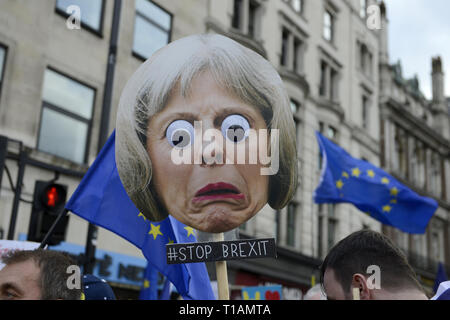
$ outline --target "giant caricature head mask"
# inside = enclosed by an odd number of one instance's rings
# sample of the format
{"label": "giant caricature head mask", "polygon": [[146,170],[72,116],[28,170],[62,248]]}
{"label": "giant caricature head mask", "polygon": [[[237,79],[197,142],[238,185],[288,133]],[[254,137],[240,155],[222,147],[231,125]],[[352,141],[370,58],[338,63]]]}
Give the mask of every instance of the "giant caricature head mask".
{"label": "giant caricature head mask", "polygon": [[218,233],[234,229],[252,217],[267,203],[275,210],[284,207],[294,194],[297,183],[296,141],[294,125],[287,95],[279,76],[270,63],[256,53],[223,36],[211,34],[190,36],[173,42],[157,52],[138,69],[126,85],[120,100],[116,128],[116,162],[121,180],[128,194],[140,211],[152,221],[160,221],[170,214],[183,223],[201,231]]}

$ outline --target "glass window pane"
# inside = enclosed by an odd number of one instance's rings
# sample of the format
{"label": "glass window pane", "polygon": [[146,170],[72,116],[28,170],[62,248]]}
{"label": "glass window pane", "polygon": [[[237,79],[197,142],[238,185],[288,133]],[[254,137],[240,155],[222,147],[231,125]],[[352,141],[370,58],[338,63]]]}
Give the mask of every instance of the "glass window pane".
{"label": "glass window pane", "polygon": [[331,41],[332,37],[332,17],[331,15],[327,10],[324,15],[324,33],[323,35],[325,39]]}
{"label": "glass window pane", "polygon": [[367,1],[365,0],[360,0],[360,14],[361,18],[365,18],[366,16]]}
{"label": "glass window pane", "polygon": [[0,82],[2,81],[3,69],[5,57],[5,54],[6,50],[2,47],[0,47]]}
{"label": "glass window pane", "polygon": [[80,7],[81,20],[82,22],[95,30],[99,31],[101,24],[102,8],[102,4],[103,0],[57,0],[56,6],[60,9],[65,12],[70,5],[75,5]]}
{"label": "glass window pane", "polygon": [[149,57],[156,51],[167,44],[169,40],[169,33],[165,32],[148,22],[144,19],[136,15],[134,38],[133,51],[145,58]]}
{"label": "glass window pane", "polygon": [[332,128],[334,127],[329,126],[327,132],[328,137],[332,139],[336,138],[336,129]]}
{"label": "glass window pane", "polygon": [[52,110],[44,106],[43,109],[39,140],[39,144],[38,149],[82,164],[84,162],[88,128],[87,124]]}
{"label": "glass window pane", "polygon": [[171,15],[166,12],[151,2],[147,0],[136,0],[136,10],[145,16],[164,28],[168,31],[170,30],[171,22]]}
{"label": "glass window pane", "polygon": [[287,225],[287,244],[293,246],[295,245],[295,221],[296,205],[294,204],[289,204],[288,208]]}
{"label": "glass window pane", "polygon": [[292,2],[292,6],[295,11],[297,12],[301,12],[302,8],[302,1],[300,0],[293,0]]}
{"label": "glass window pane", "polygon": [[328,225],[328,249],[331,249],[335,243],[336,222],[332,220],[329,220]]}
{"label": "glass window pane", "polygon": [[95,92],[94,90],[53,71],[49,69],[47,69],[44,77],[43,100],[49,103],[81,116],[89,120],[91,118]]}
{"label": "glass window pane", "polygon": [[293,100],[290,100],[290,104],[291,110],[294,114],[297,113],[298,109],[299,105],[298,107],[298,103]]}

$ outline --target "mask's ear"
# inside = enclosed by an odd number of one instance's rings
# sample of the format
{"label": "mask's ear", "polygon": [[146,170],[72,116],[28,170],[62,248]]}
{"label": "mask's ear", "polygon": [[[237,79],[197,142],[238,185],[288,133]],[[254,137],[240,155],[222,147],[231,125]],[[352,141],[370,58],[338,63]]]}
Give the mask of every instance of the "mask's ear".
{"label": "mask's ear", "polygon": [[[366,279],[364,275],[360,274],[354,274],[352,278],[351,289],[351,293],[354,300],[357,295],[359,292],[359,299],[362,300],[372,300],[372,296],[371,291],[368,287]],[[356,290],[356,294],[354,294],[353,290]]]}

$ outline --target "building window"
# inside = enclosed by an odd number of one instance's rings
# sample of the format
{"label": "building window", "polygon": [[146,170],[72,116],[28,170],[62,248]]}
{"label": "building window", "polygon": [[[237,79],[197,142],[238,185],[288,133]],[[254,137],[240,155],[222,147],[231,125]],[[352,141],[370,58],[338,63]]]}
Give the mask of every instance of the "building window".
{"label": "building window", "polygon": [[294,38],[294,43],[293,70],[296,73],[301,73],[302,69],[303,69],[302,65],[303,57],[303,42],[297,38]]}
{"label": "building window", "polygon": [[323,243],[323,223],[324,219],[322,215],[321,214],[321,207],[324,205],[319,205],[319,209],[318,226],[318,239],[317,237],[318,245],[318,257],[321,258],[325,255]]}
{"label": "building window", "polygon": [[335,215],[335,210],[336,206],[333,204],[320,204],[319,207],[318,232],[318,251],[319,257],[324,257],[327,253],[334,245],[336,241],[337,225],[338,221]]}
{"label": "building window", "polygon": [[255,38],[256,34],[256,27],[257,17],[259,5],[258,3],[251,1],[249,3],[249,10],[248,29],[248,35],[253,38]]}
{"label": "building window", "polygon": [[289,32],[287,29],[283,28],[282,31],[282,45],[280,59],[280,65],[287,67],[288,65],[288,50]]}
{"label": "building window", "polygon": [[407,165],[407,148],[406,137],[404,133],[404,132],[397,128],[396,127],[395,138],[396,162],[397,165],[396,168],[401,176],[405,178],[406,177]]}
{"label": "building window", "polygon": [[303,55],[304,48],[303,41],[299,37],[294,35],[290,30],[285,27],[282,28],[281,46],[280,65],[291,71],[298,74],[302,73],[303,67]]}
{"label": "building window", "polygon": [[367,0],[360,0],[360,17],[364,19],[365,17],[366,19],[367,11]]}
{"label": "building window", "polygon": [[333,247],[336,241],[336,233],[337,221],[335,215],[335,205],[333,204],[329,204],[327,205],[328,209],[328,218],[327,243],[328,251]]}
{"label": "building window", "polygon": [[298,111],[299,109],[299,103],[292,99],[291,98],[290,103],[291,110],[294,116]]}
{"label": "building window", "polygon": [[172,16],[169,12],[165,10],[148,0],[136,0],[136,11],[134,35],[133,48],[133,54],[143,59],[147,59],[156,51],[169,43],[171,38]]}
{"label": "building window", "polygon": [[260,2],[255,0],[234,0],[232,22],[232,27],[239,30],[242,33],[247,35],[252,38],[257,38],[260,25],[260,21],[261,7]]}
{"label": "building window", "polygon": [[299,13],[301,13],[303,8],[303,1],[301,0],[292,0],[291,3],[292,6],[294,10],[295,11]]}
{"label": "building window", "polygon": [[337,131],[334,127],[330,126],[328,126],[327,131],[327,137],[332,140],[335,140],[336,139]]}
{"label": "building window", "polygon": [[372,76],[373,70],[373,56],[365,44],[359,44],[359,65],[361,72],[367,76]]}
{"label": "building window", "polygon": [[440,159],[439,154],[435,152],[431,152],[431,169],[430,182],[430,186],[429,190],[435,195],[439,197],[441,196],[441,173],[440,167],[441,169],[441,163]]}
{"label": "building window", "polygon": [[325,10],[323,18],[323,36],[327,41],[332,42],[333,42],[334,38],[334,23],[335,23],[333,14],[328,10]]}
{"label": "building window", "polygon": [[337,101],[337,97],[338,79],[338,73],[335,69],[331,68],[330,69],[330,79],[329,88],[328,99],[331,101],[335,102]]}
{"label": "building window", "polygon": [[417,164],[417,175],[416,182],[420,188],[424,188],[425,182],[425,151],[422,143],[420,142],[416,142],[414,153]]}
{"label": "building window", "polygon": [[85,163],[87,159],[87,154],[95,95],[95,90],[50,69],[46,69],[44,77],[42,110],[38,142],[38,149],[45,152],[79,163]]}
{"label": "building window", "polygon": [[298,13],[302,13],[303,9],[303,0],[284,0],[284,2],[285,2],[290,5],[290,6],[294,11]]}
{"label": "building window", "polygon": [[67,13],[67,9],[72,5],[78,6],[80,9],[80,15],[81,25],[87,29],[89,29],[97,33],[101,33],[102,27],[103,16],[104,0],[56,0],[56,11],[64,16],[69,17],[69,13]]}
{"label": "building window", "polygon": [[286,238],[286,244],[290,246],[295,247],[295,233],[296,227],[295,229],[296,223],[296,216],[297,204],[290,202],[287,209],[286,231],[287,229]]}
{"label": "building window", "polygon": [[[319,132],[323,135],[337,144],[337,130],[333,126],[324,124],[323,122],[319,122]],[[322,165],[323,159],[322,154],[319,147],[318,167],[320,171],[322,169]]]}
{"label": "building window", "polygon": [[362,98],[362,127],[365,129],[369,129],[370,117],[370,101],[368,96],[367,95],[363,95]]}
{"label": "building window", "polygon": [[232,27],[236,29],[240,29],[242,17],[241,18],[242,14],[243,0],[234,0],[233,8]]}
{"label": "building window", "polygon": [[320,73],[319,94],[320,96],[332,102],[338,103],[338,96],[339,76],[339,72],[328,63],[324,60],[321,60],[320,65]]}
{"label": "building window", "polygon": [[0,46],[0,94],[1,96],[1,92],[3,81],[4,73],[6,57],[6,48],[1,45]]}
{"label": "building window", "polygon": [[326,94],[326,86],[327,68],[327,64],[323,61],[321,61],[320,68],[320,76],[319,95],[321,96],[325,96]]}
{"label": "building window", "polygon": [[296,101],[292,99],[290,101],[290,105],[292,113],[293,113],[293,117],[295,125],[295,129],[296,139],[298,136],[298,134],[300,122],[299,116],[297,114],[299,110],[300,106],[300,104]]}

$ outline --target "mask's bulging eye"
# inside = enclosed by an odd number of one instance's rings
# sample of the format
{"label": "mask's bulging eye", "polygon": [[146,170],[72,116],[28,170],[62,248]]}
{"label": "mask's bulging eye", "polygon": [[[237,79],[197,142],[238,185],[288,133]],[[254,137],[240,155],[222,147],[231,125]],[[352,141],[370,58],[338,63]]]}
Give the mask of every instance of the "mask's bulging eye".
{"label": "mask's bulging eye", "polygon": [[191,123],[187,121],[183,120],[176,120],[170,124],[166,131],[166,137],[171,146],[178,148],[184,148],[192,144],[193,139],[194,135],[194,129]]}
{"label": "mask's bulging eye", "polygon": [[226,117],[222,123],[221,130],[223,135],[229,140],[236,143],[243,141],[248,135],[248,131],[250,128],[248,121],[244,117],[240,115],[234,114]]}

